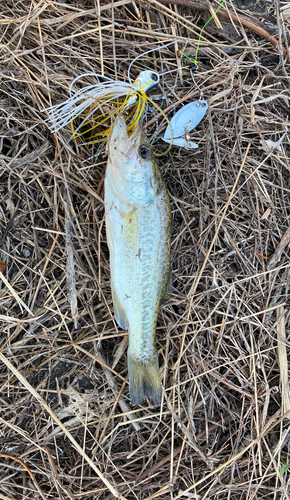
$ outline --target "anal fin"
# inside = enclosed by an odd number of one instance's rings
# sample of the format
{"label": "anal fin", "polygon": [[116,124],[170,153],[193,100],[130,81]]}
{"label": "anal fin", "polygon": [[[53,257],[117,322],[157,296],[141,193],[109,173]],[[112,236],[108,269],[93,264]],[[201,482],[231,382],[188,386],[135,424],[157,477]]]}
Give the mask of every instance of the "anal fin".
{"label": "anal fin", "polygon": [[116,321],[121,328],[125,330],[128,329],[128,325],[129,326],[125,310],[124,309],[115,290],[113,285],[111,286],[112,290],[112,296],[114,307],[114,313]]}

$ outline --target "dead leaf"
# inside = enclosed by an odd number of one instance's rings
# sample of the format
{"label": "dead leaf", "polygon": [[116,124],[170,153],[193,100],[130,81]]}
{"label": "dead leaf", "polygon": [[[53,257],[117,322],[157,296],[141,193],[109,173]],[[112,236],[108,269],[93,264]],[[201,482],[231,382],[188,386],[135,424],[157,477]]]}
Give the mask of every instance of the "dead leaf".
{"label": "dead leaf", "polygon": [[271,212],[271,208],[269,206],[267,209],[261,217],[261,220],[264,220],[268,218]]}
{"label": "dead leaf", "polygon": [[209,106],[215,101],[224,97],[228,95],[232,90],[232,88],[228,88],[223,91],[218,93],[210,98],[208,104],[209,102]]}

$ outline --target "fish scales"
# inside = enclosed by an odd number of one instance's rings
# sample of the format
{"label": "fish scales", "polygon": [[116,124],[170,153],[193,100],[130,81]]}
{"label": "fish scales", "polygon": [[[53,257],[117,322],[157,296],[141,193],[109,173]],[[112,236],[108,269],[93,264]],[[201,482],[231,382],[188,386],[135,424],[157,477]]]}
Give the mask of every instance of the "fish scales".
{"label": "fish scales", "polygon": [[[155,340],[156,323],[160,302],[166,291],[170,273],[170,238],[171,216],[169,200],[166,188],[148,142],[140,128],[128,139],[125,121],[119,116],[113,127],[112,135],[109,142],[109,155],[105,185],[106,229],[110,255],[112,295],[116,320],[122,328],[129,328],[129,339],[128,362],[130,396],[133,404],[139,404],[147,396],[153,403],[160,404],[161,396],[161,388]],[[141,158],[145,151],[150,152],[149,159]]]}
{"label": "fish scales", "polygon": [[[154,338],[157,315],[160,299],[160,292],[162,284],[152,280],[152,276],[158,277],[163,275],[162,263],[159,254],[159,248],[164,244],[160,237],[161,222],[157,220],[159,215],[156,210],[152,205],[145,210],[137,211],[139,234],[139,247],[134,258],[140,260],[135,263],[134,270],[134,275],[133,279],[137,279],[137,285],[140,295],[141,306],[140,307],[140,316],[136,314],[135,308],[130,315],[130,320],[131,352],[136,352],[136,357],[140,356],[146,358],[150,353],[151,346],[154,345]],[[139,306],[136,299],[133,306]],[[138,257],[138,251],[140,247],[140,257]]]}

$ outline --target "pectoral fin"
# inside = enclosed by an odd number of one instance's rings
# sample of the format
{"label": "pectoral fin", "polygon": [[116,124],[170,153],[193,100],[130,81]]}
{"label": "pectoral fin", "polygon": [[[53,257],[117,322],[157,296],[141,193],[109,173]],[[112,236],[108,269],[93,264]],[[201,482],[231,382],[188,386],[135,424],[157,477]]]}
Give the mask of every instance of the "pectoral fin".
{"label": "pectoral fin", "polygon": [[114,307],[114,312],[116,321],[121,328],[126,330],[127,328],[128,330],[128,322],[125,310],[121,304],[121,303],[118,296],[113,284],[111,285],[112,291],[112,296]]}

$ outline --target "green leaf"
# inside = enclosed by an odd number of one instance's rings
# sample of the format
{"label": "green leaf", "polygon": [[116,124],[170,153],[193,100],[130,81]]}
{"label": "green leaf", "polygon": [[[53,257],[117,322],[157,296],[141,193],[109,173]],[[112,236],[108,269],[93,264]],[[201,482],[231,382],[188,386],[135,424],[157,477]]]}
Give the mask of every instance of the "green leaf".
{"label": "green leaf", "polygon": [[286,469],[290,469],[290,464],[284,464],[281,468],[279,472],[279,473],[281,476],[288,470]]}

